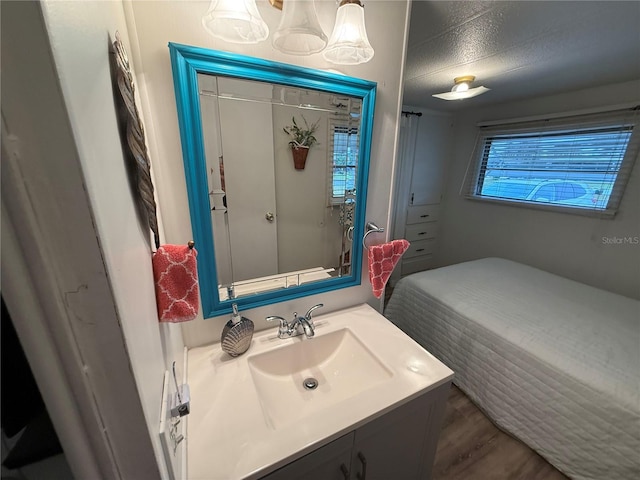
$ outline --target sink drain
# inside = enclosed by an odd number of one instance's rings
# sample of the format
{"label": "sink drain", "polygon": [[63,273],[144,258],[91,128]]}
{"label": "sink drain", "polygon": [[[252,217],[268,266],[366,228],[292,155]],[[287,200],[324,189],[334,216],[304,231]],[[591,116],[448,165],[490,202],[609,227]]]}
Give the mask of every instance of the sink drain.
{"label": "sink drain", "polygon": [[307,378],[303,381],[303,387],[308,390],[312,390],[316,389],[318,385],[318,381],[314,378],[311,377]]}

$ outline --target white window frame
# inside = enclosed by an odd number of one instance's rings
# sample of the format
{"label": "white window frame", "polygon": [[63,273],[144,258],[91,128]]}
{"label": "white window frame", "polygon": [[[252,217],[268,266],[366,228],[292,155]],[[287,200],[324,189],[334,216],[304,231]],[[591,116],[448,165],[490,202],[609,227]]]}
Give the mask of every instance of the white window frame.
{"label": "white window frame", "polygon": [[327,168],[328,175],[327,190],[328,206],[337,206],[345,203],[345,195],[334,196],[334,173],[336,166],[334,163],[334,150],[335,146],[334,141],[336,129],[343,129],[356,130],[353,134],[357,135],[358,142],[357,147],[358,151],[354,165],[347,165],[347,167],[354,167],[356,176],[354,184],[354,190],[357,181],[359,158],[359,117],[357,117],[357,123],[353,121],[350,116],[339,115],[329,116],[329,124],[328,129],[329,135],[329,143],[327,151],[327,159],[328,163]]}
{"label": "white window frame", "polygon": [[[513,123],[504,123],[481,126],[460,193],[464,197],[473,200],[561,212],[593,216],[614,217],[619,207],[625,187],[639,151],[640,143],[640,128],[638,106],[609,112],[532,120]],[[607,205],[588,207],[536,202],[532,200],[521,200],[481,195],[483,177],[487,168],[487,148],[491,141],[497,139],[503,140],[516,139],[520,136],[535,134],[546,136],[555,133],[575,133],[613,127],[620,127],[632,132],[627,145],[625,154],[618,170],[614,185]],[[573,180],[567,176],[567,180]]]}

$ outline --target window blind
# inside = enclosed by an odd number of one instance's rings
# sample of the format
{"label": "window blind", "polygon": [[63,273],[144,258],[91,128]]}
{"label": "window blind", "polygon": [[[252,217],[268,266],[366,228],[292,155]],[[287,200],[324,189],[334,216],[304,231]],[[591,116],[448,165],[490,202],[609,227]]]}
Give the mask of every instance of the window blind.
{"label": "window blind", "polygon": [[359,154],[359,142],[358,127],[352,124],[350,116],[336,115],[329,118],[329,130],[328,167],[327,197],[330,205],[336,205],[342,203],[347,192],[355,189]]}
{"label": "window blind", "polygon": [[638,119],[637,108],[619,111],[506,125],[481,127],[460,194],[470,198],[515,203],[529,206],[613,215],[617,211],[640,144],[640,134],[637,127]]}

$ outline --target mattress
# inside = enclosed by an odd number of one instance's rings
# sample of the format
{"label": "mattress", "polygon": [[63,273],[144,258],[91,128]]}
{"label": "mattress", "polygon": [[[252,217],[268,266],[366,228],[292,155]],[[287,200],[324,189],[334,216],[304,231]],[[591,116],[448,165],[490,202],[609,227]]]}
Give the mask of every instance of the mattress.
{"label": "mattress", "polygon": [[504,259],[488,258],[409,275],[397,283],[384,315],[455,372],[454,382],[500,427],[525,442],[565,474],[576,479],[638,479],[640,473],[640,302]]}

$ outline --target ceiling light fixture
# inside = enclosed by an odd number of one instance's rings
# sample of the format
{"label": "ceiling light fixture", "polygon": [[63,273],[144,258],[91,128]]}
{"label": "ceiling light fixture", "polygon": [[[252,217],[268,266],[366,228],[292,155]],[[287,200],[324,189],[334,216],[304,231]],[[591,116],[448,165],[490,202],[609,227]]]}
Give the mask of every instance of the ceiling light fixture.
{"label": "ceiling light fixture", "polygon": [[[335,0],[339,4],[333,32],[328,40],[318,20],[314,0],[269,0],[272,6],[282,10],[282,18],[272,40],[272,45],[278,50],[288,54],[301,55],[308,55],[322,51],[324,59],[334,64],[353,65],[369,62],[374,55],[374,51],[369,42],[366,31],[363,5],[361,0]],[[258,12],[255,0],[211,0],[209,9],[202,19],[202,23],[207,32],[213,36],[232,43],[257,43],[266,39],[270,31]]]}
{"label": "ceiling light fixture", "polygon": [[260,42],[266,39],[269,33],[268,27],[260,15],[254,0],[211,0],[209,9],[202,19],[202,24],[206,31],[213,36],[232,43],[252,44]]}
{"label": "ceiling light fixture", "polygon": [[323,57],[328,61],[335,64],[353,65],[368,62],[374,55],[374,51],[369,42],[366,31],[363,6],[360,0],[342,0],[338,8],[335,25],[327,46],[323,52]]}
{"label": "ceiling light fixture", "polygon": [[483,86],[472,88],[470,87],[471,83],[475,80],[475,76],[471,75],[463,76],[454,78],[454,85],[450,92],[446,92],[432,95],[434,97],[446,100],[460,100],[474,97],[491,90]]}
{"label": "ceiling light fixture", "polygon": [[308,55],[322,51],[327,44],[327,37],[320,25],[313,0],[287,0],[282,3],[282,18],[277,30],[273,35],[272,44],[278,50],[288,54],[299,55]]}

